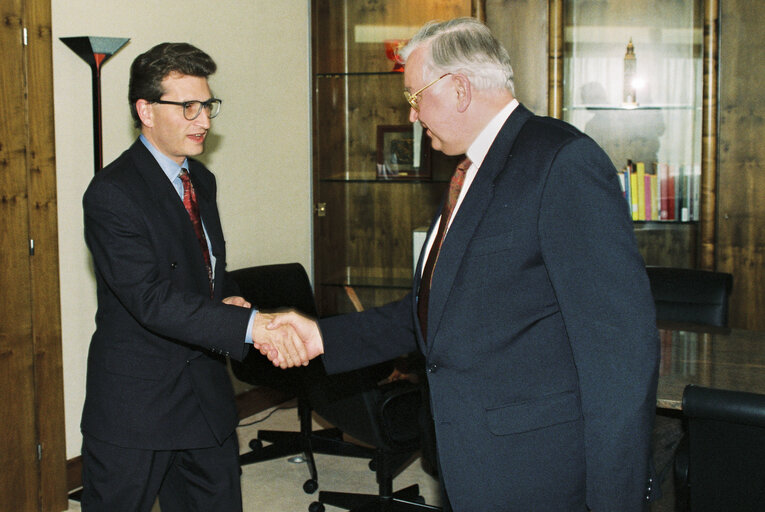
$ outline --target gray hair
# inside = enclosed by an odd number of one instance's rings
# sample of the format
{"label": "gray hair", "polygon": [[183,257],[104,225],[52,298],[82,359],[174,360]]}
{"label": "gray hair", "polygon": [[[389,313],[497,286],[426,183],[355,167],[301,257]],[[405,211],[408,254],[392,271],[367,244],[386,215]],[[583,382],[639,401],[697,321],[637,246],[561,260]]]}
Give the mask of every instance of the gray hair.
{"label": "gray hair", "polygon": [[447,73],[461,73],[469,78],[472,86],[478,89],[507,89],[514,95],[513,73],[508,52],[504,47],[491,33],[488,27],[477,19],[464,17],[441,22],[432,21],[423,26],[398,54],[405,63],[411,52],[420,47],[428,48],[424,61],[424,73],[433,77]]}

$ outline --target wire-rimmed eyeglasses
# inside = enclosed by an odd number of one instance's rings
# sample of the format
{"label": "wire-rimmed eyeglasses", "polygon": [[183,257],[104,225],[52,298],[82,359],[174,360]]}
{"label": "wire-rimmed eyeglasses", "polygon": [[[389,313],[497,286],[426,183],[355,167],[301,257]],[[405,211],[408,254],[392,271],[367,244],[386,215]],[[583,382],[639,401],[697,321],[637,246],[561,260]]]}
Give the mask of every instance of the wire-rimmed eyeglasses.
{"label": "wire-rimmed eyeglasses", "polygon": [[409,91],[404,90],[404,95],[407,101],[414,110],[419,112],[419,95],[425,90],[435,84],[439,81],[452,73],[446,73],[435,79],[420,89],[413,93],[409,93]]}
{"label": "wire-rimmed eyeglasses", "polygon": [[204,108],[206,112],[207,116],[211,119],[216,117],[219,113],[221,108],[222,99],[212,98],[204,102],[196,100],[182,102],[162,100],[155,100],[151,103],[175,105],[181,106],[183,110],[184,119],[191,121],[197,118]]}

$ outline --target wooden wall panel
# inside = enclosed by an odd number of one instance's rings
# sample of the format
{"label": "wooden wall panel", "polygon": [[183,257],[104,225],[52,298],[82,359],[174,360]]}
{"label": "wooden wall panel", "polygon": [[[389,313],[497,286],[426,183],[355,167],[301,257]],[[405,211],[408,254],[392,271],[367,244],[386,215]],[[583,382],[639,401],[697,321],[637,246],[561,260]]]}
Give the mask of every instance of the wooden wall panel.
{"label": "wooden wall panel", "polygon": [[765,2],[752,2],[748,0],[725,0],[720,2],[720,89],[719,160],[716,257],[718,270],[732,273],[734,277],[730,322],[732,326],[765,331],[765,165],[765,143],[765,97],[761,79],[765,74],[765,29],[761,21],[765,18]]}
{"label": "wooden wall panel", "polygon": [[0,286],[4,303],[0,308],[0,399],[2,419],[0,423],[0,467],[4,468],[0,484],[0,510],[37,510],[37,483],[39,478],[36,447],[37,437],[35,421],[34,360],[32,337],[32,300],[29,288],[30,266],[28,243],[29,228],[26,159],[27,153],[24,62],[24,53],[22,45],[23,7],[21,0],[3,2],[0,29],[0,45],[3,49],[3,57],[0,61],[0,102],[3,106],[3,120],[0,124],[0,253],[2,257],[0,268]]}
{"label": "wooden wall panel", "polygon": [[27,108],[28,146],[26,167],[29,204],[29,237],[35,240],[35,251],[30,260],[31,279],[28,284],[32,295],[32,312],[36,416],[38,442],[41,447],[39,495],[42,511],[67,509],[66,459],[61,331],[56,185],[53,101],[51,10],[50,0],[25,0],[25,18],[27,29]]}
{"label": "wooden wall panel", "polygon": [[5,468],[0,484],[0,510],[63,510],[67,509],[65,467],[65,443],[60,318],[53,110],[50,10],[50,0],[15,0],[3,4],[0,38],[4,58],[0,62],[0,95],[4,111],[0,125],[0,270],[0,287],[3,291],[3,303],[0,309],[0,401],[3,405],[0,427],[0,467]]}

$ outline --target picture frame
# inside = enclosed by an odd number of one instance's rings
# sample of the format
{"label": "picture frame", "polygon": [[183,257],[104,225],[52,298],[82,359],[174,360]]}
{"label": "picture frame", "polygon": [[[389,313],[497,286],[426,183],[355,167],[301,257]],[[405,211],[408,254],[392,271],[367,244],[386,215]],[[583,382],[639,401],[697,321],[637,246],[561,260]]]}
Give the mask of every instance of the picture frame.
{"label": "picture frame", "polygon": [[423,132],[421,125],[417,123],[400,125],[377,125],[377,179],[384,180],[431,180],[430,157],[431,149],[429,139]]}

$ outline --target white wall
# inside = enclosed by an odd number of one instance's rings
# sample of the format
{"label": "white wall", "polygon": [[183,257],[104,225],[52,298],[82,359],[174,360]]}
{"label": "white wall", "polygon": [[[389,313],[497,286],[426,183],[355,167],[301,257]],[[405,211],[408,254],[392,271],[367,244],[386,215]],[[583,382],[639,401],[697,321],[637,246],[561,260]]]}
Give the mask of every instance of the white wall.
{"label": "white wall", "polygon": [[91,74],[89,66],[60,41],[59,37],[80,36],[128,37],[131,41],[102,66],[103,145],[105,165],[125,150],[135,138],[127,100],[129,65],[138,54],[163,41],[188,41],[209,53],[218,63],[218,72],[209,79],[214,94],[224,100],[222,112],[215,120],[203,160],[218,178],[218,201],[227,243],[229,270],[257,264],[299,261],[311,272],[310,77],[309,0],[222,0],[218,2],[195,0],[136,0],[130,1],[52,0],[54,91],[62,309],[62,323],[67,459],[80,454],[81,437],[79,423],[84,398],[86,357],[96,309],[95,284],[89,255],[83,239],[81,197],[93,174]]}

